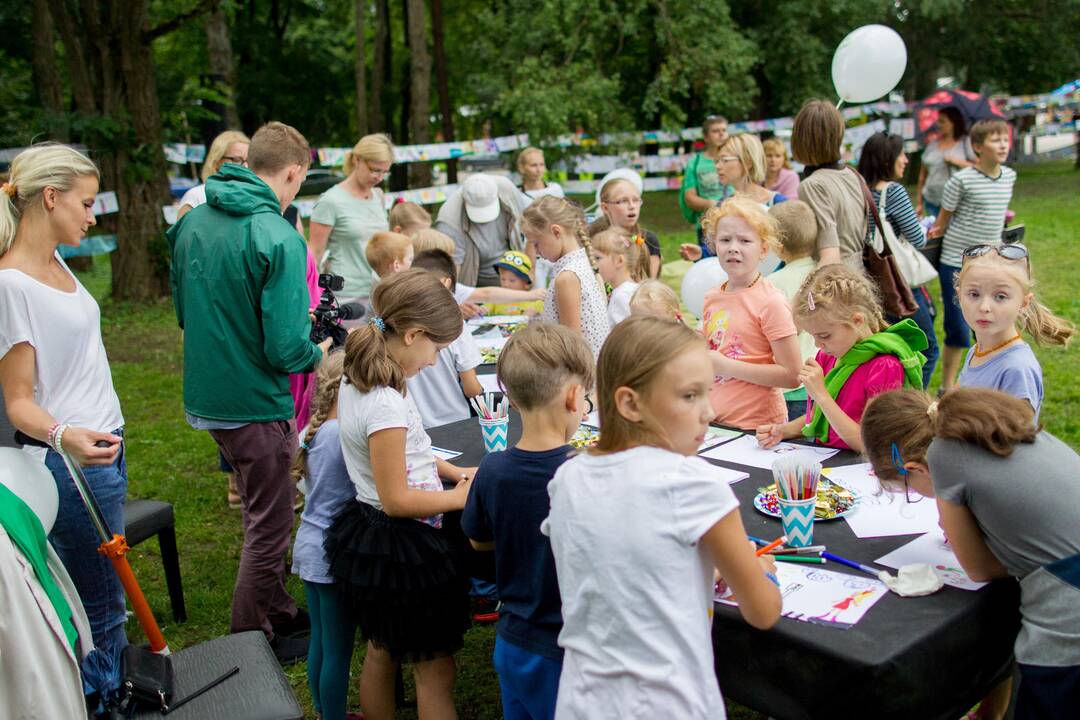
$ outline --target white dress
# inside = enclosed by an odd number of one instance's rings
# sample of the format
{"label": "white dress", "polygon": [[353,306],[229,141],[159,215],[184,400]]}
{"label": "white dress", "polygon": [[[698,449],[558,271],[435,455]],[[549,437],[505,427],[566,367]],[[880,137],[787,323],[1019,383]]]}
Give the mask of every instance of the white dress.
{"label": "white dress", "polygon": [[[607,311],[607,297],[590,263],[585,248],[580,248],[562,256],[554,262],[551,274],[553,287],[559,275],[564,272],[572,272],[578,277],[581,287],[580,321],[581,331],[593,352],[597,358],[611,327]],[[561,323],[554,291],[549,291],[545,299],[544,308],[541,319],[548,322]]]}

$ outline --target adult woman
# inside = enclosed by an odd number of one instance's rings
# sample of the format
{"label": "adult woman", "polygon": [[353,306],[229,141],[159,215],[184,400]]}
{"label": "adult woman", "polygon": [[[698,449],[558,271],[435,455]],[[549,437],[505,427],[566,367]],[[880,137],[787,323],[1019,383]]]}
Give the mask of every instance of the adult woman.
{"label": "adult woman", "polygon": [[246,166],[248,149],[251,140],[242,132],[229,130],[219,134],[213,141],[206,155],[200,175],[203,182],[191,188],[183,195],[177,214],[177,220],[194,208],[206,203],[206,195],[205,184],[208,178],[217,173],[225,162],[229,162]]}
{"label": "adult woman", "polygon": [[799,183],[798,174],[791,168],[786,147],[780,139],[773,137],[762,142],[766,160],[766,174],[764,185],[767,189],[775,191],[789,198],[796,197]]}
{"label": "adult woman", "polygon": [[694,155],[688,163],[683,179],[679,197],[680,207],[687,221],[693,223],[700,243],[702,239],[701,220],[703,214],[725,196],[726,186],[720,181],[717,165],[721,147],[728,138],[728,120],[722,116],[714,115],[706,118],[702,128],[705,147],[703,151]]}
{"label": "adult woman", "polygon": [[[309,230],[309,247],[316,260],[326,271],[344,277],[344,286],[339,295],[339,300],[366,303],[376,277],[365,257],[366,243],[374,233],[390,229],[382,191],[377,187],[388,173],[393,161],[393,145],[386,134],[372,134],[361,138],[344,159],[345,179],[323,194],[313,209]],[[323,255],[329,249],[329,260],[323,265]]]}
{"label": "adult woman", "polygon": [[956,171],[973,165],[977,159],[966,133],[966,124],[960,112],[954,106],[940,109],[937,121],[938,138],[927,144],[922,154],[922,163],[918,179],[916,212],[920,215],[939,215],[943,190],[946,183]]}
{"label": "adult woman", "polygon": [[[81,467],[112,531],[123,533],[123,508],[127,485],[122,416],[100,332],[100,315],[97,303],[65,265],[56,250],[59,245],[77,246],[95,221],[92,207],[98,188],[98,170],[88,158],[68,146],[45,143],[21,152],[12,163],[9,181],[0,194],[0,382],[10,422],[23,433],[68,452]],[[102,652],[82,664],[87,690],[107,696],[120,687],[120,654],[126,644],[124,591],[109,561],[95,550],[100,541],[60,455],[53,449],[30,452],[43,460],[55,479],[59,496],[58,518],[49,538],[71,576],[89,617],[95,647]]]}
{"label": "adult woman", "polygon": [[798,188],[799,199],[807,203],[814,212],[817,222],[817,250],[820,264],[843,262],[856,269],[863,270],[862,255],[867,224],[867,208],[859,175],[851,169],[846,169],[839,163],[845,127],[842,116],[831,102],[819,99],[811,99],[804,104],[795,118],[791,140],[794,158],[805,165],[802,181]]}
{"label": "adult woman", "polygon": [[[897,238],[905,240],[915,247],[922,247],[926,241],[925,232],[919,222],[906,190],[900,182],[908,165],[908,160],[903,148],[903,139],[899,136],[881,132],[871,136],[863,147],[858,167],[870,190],[876,204],[880,207],[883,192],[885,196],[883,219],[890,223]],[[934,324],[935,309],[932,298],[925,287],[913,287],[912,291],[918,304],[918,311],[911,317],[927,336],[928,346],[923,352],[926,358],[923,368],[923,388],[928,387],[939,353]],[[898,322],[901,318],[889,315],[889,323]],[[874,230],[871,224],[870,233]]]}
{"label": "adult woman", "polygon": [[517,157],[517,168],[521,178],[521,184],[518,188],[532,201],[545,195],[564,196],[564,191],[558,183],[545,181],[544,176],[547,171],[543,151],[536,147],[526,147]]}
{"label": "adult woman", "polygon": [[[720,202],[731,196],[745,197],[760,204],[766,209],[777,203],[787,199],[783,194],[764,188],[763,183],[766,175],[764,150],[761,142],[755,135],[747,133],[729,137],[721,147],[717,165],[720,181],[730,192],[726,193]],[[699,245],[685,244],[680,247],[680,253],[684,259],[695,261],[704,256],[714,255],[704,238],[699,238]]]}

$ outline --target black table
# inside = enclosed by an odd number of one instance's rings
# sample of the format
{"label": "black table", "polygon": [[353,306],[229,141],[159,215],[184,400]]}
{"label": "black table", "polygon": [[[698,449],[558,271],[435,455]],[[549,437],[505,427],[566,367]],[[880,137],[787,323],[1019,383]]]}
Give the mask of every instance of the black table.
{"label": "black table", "polygon": [[[1011,671],[1012,648],[1019,625],[1019,591],[1016,582],[1004,579],[972,593],[947,586],[929,597],[904,599],[891,593],[877,602],[856,625],[846,630],[783,618],[769,631],[758,631],[743,622],[736,608],[716,604],[713,631],[717,675],[724,695],[746,706],[782,720],[859,717],[957,720]],[[825,544],[835,553],[872,566],[875,559],[913,540],[915,535],[859,540],[842,520],[815,524],[815,544]],[[770,470],[729,465],[750,473],[750,477],[731,486],[740,502],[743,521],[750,535],[772,538],[781,534],[780,521],[755,512],[751,502],[759,487],[771,482]],[[475,417],[428,430],[434,445],[463,453],[451,462],[467,466],[477,465],[485,452]],[[522,433],[520,417],[511,411],[508,443],[515,444]],[[841,452],[824,464],[831,467],[860,461],[854,452]]]}

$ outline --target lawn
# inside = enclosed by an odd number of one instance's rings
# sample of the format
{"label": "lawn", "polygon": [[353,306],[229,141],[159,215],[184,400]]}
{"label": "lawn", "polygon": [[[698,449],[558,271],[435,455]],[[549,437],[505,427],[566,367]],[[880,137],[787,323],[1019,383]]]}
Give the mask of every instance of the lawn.
{"label": "lawn", "polygon": [[[169,300],[143,305],[113,302],[104,298],[109,286],[108,262],[100,258],[81,279],[101,302],[105,342],[126,420],[131,497],[154,498],[173,502],[189,620],[182,624],[172,623],[162,569],[155,542],[145,543],[131,552],[133,566],[173,650],[228,633],[231,594],[241,545],[240,515],[226,506],[224,476],[218,471],[216,448],[208,433],[191,430],[183,420],[180,335]],[[1072,284],[1080,274],[1080,258],[1070,250],[1080,221],[1080,174],[1065,161],[1036,166],[1021,166],[1012,208],[1027,226],[1027,244],[1031,248],[1040,298],[1056,312],[1080,323],[1080,300]],[[459,673],[456,694],[461,718],[500,718],[497,680],[489,662],[495,637],[492,627],[478,627],[468,632],[465,649],[458,656]],[[1075,350],[1036,349],[1044,370],[1046,390],[1042,419],[1048,429],[1076,448],[1080,447],[1080,418],[1077,414],[1080,385],[1073,384],[1080,368]],[[677,258],[677,244],[694,240],[679,212],[675,192],[648,193],[643,215],[644,224],[661,236],[665,258]],[[310,711],[305,665],[297,664],[285,670],[302,703]],[[733,718],[763,717],[734,705],[728,709]],[[298,599],[304,596],[298,579],[290,578],[290,590]],[[400,718],[415,718],[415,706],[399,710]],[[359,672],[360,651],[354,659],[354,675]],[[132,621],[128,628],[134,638],[138,627]]]}

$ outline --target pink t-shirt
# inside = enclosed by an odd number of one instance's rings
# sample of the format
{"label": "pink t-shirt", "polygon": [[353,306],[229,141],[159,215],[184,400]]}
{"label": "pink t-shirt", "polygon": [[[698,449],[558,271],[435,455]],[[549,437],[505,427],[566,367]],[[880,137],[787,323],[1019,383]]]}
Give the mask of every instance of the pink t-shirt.
{"label": "pink t-shirt", "polygon": [[779,172],[776,182],[771,186],[767,188],[779,193],[790,199],[797,199],[798,195],[798,187],[800,182],[798,174],[792,170],[787,168],[782,168]]}
{"label": "pink t-shirt", "polygon": [[[717,287],[706,293],[704,302],[703,333],[710,349],[736,360],[758,364],[775,364],[770,342],[796,335],[797,331],[785,295],[763,278],[751,287],[740,291],[726,292]],[[788,416],[781,389],[759,385],[732,378],[717,377],[710,392],[711,405],[717,414],[715,422],[744,429],[755,429],[760,424],[785,422]]]}
{"label": "pink t-shirt", "polygon": [[[315,387],[315,373],[292,374],[289,378],[290,391],[294,401],[294,407],[298,432],[302,430],[308,423],[310,416],[310,406]],[[305,277],[309,292],[310,308],[317,307],[321,295],[321,290],[318,285],[319,272],[313,254],[308,249]]]}
{"label": "pink t-shirt", "polygon": [[[904,379],[904,371],[899,359],[892,355],[879,355],[856,368],[842,387],[836,399],[837,404],[854,422],[859,422],[868,401],[875,396],[884,392],[902,388]],[[836,365],[836,358],[819,350],[815,358],[826,375]],[[830,425],[826,446],[844,449],[851,449]],[[813,416],[814,402],[808,398],[806,422],[810,422]]]}

